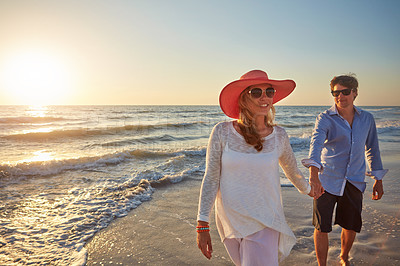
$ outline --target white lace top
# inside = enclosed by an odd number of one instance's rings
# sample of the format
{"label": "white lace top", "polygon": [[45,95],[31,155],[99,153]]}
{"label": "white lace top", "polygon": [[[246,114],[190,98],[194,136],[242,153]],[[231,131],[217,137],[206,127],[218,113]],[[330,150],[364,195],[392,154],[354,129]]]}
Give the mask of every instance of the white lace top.
{"label": "white lace top", "polygon": [[208,146],[206,160],[206,169],[202,184],[199,205],[198,220],[208,222],[211,210],[215,202],[216,221],[218,230],[222,241],[226,238],[242,238],[268,227],[280,232],[279,249],[283,256],[287,256],[295,242],[294,235],[288,226],[285,219],[282,204],[278,163],[282,168],[286,175],[301,193],[308,194],[310,190],[310,186],[299,170],[285,130],[279,126],[275,126],[273,132],[264,139],[262,152],[257,152],[254,147],[246,143],[243,137],[234,128],[232,122],[223,122],[216,125],[211,134]]}

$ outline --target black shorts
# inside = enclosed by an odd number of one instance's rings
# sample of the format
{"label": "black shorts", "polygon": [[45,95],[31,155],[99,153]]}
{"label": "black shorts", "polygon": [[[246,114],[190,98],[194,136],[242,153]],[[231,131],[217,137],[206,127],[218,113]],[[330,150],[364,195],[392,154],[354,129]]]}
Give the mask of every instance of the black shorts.
{"label": "black shorts", "polygon": [[359,233],[361,231],[362,221],[361,217],[363,196],[362,192],[349,182],[346,183],[343,196],[337,196],[327,192],[323,193],[321,197],[314,201],[313,206],[313,224],[317,230],[328,233],[332,231],[332,218],[335,205],[337,204],[334,224],[337,224],[348,230],[352,230]]}

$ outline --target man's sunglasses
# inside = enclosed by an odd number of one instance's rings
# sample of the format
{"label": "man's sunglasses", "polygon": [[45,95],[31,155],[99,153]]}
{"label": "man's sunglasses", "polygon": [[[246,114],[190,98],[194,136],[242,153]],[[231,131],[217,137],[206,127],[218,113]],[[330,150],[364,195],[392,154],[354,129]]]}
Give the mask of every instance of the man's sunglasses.
{"label": "man's sunglasses", "polygon": [[334,90],[336,91],[331,90],[331,95],[332,93],[333,97],[338,97],[340,94],[341,93],[346,96],[350,95],[350,94],[352,90],[352,89],[347,88],[349,89],[338,90]]}
{"label": "man's sunglasses", "polygon": [[[254,88],[250,90],[249,93],[252,97],[253,98],[260,98],[262,95],[263,90],[260,88]],[[275,89],[271,87],[267,88],[266,87],[265,92],[266,96],[270,98],[273,98],[275,94]]]}

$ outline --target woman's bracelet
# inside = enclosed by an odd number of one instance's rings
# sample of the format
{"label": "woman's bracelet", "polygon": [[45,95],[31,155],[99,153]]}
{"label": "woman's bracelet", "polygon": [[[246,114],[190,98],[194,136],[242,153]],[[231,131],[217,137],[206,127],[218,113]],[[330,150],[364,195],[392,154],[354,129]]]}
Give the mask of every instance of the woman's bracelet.
{"label": "woman's bracelet", "polygon": [[197,225],[196,230],[198,233],[205,232],[209,232],[210,230],[209,226],[198,226]]}

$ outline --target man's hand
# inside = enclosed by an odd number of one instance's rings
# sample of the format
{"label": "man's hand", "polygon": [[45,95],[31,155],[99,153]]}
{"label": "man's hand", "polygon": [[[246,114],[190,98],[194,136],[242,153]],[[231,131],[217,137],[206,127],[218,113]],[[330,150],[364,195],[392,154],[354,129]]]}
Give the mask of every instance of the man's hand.
{"label": "man's hand", "polygon": [[375,180],[375,182],[373,186],[373,189],[372,200],[380,200],[382,197],[384,193],[383,188],[383,184],[382,180]]}
{"label": "man's hand", "polygon": [[318,168],[314,166],[310,166],[309,168],[310,174],[309,183],[310,181],[311,188],[311,192],[313,192],[314,199],[318,199],[324,192],[324,189],[319,179],[318,172],[319,174],[319,170]]}

